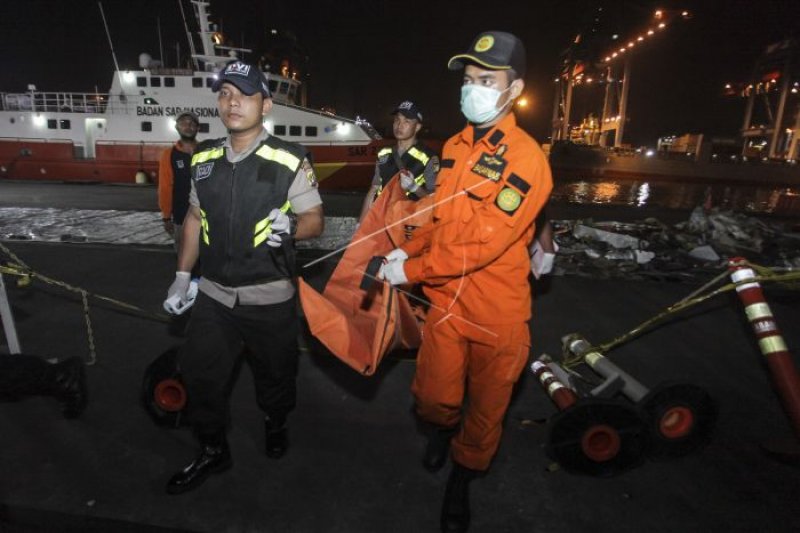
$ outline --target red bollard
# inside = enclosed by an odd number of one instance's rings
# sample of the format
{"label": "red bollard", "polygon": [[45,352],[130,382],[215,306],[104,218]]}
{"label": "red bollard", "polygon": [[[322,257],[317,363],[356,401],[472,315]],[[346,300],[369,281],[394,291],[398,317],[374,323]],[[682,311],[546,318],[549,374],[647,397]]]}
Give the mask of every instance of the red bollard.
{"label": "red bollard", "polygon": [[789,417],[796,436],[800,440],[800,378],[784,340],[765,299],[760,285],[755,279],[755,273],[747,264],[743,258],[733,258],[728,261],[732,281],[737,284],[736,290],[745,308],[745,312],[758,340],[759,347],[767,362],[773,381]]}
{"label": "red bollard", "polygon": [[634,409],[622,403],[598,398],[578,398],[574,391],[558,380],[546,363],[536,360],[530,367],[548,395],[561,411],[549,419],[547,441],[545,447],[547,454],[565,470],[574,473],[605,477],[612,476],[640,463],[643,459],[645,442],[644,433],[644,422]]}

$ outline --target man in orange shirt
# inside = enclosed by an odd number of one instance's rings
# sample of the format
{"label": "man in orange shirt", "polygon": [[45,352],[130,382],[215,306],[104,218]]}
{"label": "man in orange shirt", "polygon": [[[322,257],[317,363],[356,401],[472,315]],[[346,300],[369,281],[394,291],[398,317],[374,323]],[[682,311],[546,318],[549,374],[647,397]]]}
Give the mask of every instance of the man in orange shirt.
{"label": "man in orange shirt", "polygon": [[442,531],[466,531],[470,521],[468,486],[471,479],[488,468],[500,442],[502,423],[512,392],[529,356],[531,303],[529,245],[533,237],[536,217],[553,188],[549,164],[539,145],[517,125],[511,107],[524,88],[525,50],[519,39],[510,33],[492,31],[480,34],[465,53],[454,56],[447,65],[451,70],[464,69],[460,108],[470,123],[444,145],[437,183],[432,222],[416,231],[411,240],[389,254],[380,275],[392,284],[421,283],[430,303],[412,387],[419,417],[433,425],[423,463],[432,472],[444,466],[449,447],[454,464],[446,488],[441,517]]}
{"label": "man in orange shirt", "polygon": [[181,228],[189,206],[191,171],[190,173],[191,159],[197,145],[196,137],[199,127],[199,118],[194,113],[186,111],[177,116],[175,126],[180,138],[173,146],[163,152],[159,164],[158,199],[165,231],[174,238],[176,251],[180,254],[181,240],[182,233]]}

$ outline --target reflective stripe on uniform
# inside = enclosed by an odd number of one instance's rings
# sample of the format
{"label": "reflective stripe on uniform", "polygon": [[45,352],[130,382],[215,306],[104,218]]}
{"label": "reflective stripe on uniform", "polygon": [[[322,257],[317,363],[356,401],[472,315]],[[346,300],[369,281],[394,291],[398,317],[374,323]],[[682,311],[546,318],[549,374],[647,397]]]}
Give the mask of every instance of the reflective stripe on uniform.
{"label": "reflective stripe on uniform", "polygon": [[416,147],[412,146],[407,153],[412,157],[416,159],[421,162],[423,166],[427,165],[428,161],[429,161],[430,157]]}
{"label": "reflective stripe on uniform", "polygon": [[265,144],[254,153],[264,159],[281,164],[289,168],[290,170],[295,171],[299,168],[300,163],[300,159],[285,150],[273,148]]}
{"label": "reflective stripe on uniform", "polygon": [[200,152],[193,155],[191,162],[191,165],[194,166],[197,164],[205,162],[212,159],[218,159],[224,155],[224,148],[219,147]]}
{"label": "reflective stripe on uniform", "polygon": [[[256,223],[254,231],[254,239],[253,246],[256,247],[265,241],[269,234],[271,234],[271,226],[272,220],[270,220],[269,216]],[[291,209],[291,203],[287,200],[280,210],[283,214],[287,212]]]}
{"label": "reflective stripe on uniform", "polygon": [[380,157],[391,154],[392,150],[393,149],[389,147],[385,147],[378,151],[378,157]]}
{"label": "reflective stripe on uniform", "polygon": [[206,245],[210,244],[208,220],[206,214],[204,210],[200,209],[201,219],[201,223],[202,237],[203,241]]}

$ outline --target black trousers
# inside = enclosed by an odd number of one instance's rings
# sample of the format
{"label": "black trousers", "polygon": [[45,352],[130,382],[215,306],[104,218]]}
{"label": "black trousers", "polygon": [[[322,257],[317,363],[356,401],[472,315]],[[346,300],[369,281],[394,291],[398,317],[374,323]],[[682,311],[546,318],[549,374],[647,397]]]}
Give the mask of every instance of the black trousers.
{"label": "black trousers", "polygon": [[189,324],[187,341],[179,357],[179,366],[187,391],[187,419],[200,437],[218,435],[224,432],[230,416],[228,396],[232,374],[240,359],[245,354],[253,374],[259,407],[273,420],[283,419],[296,405],[296,379],[299,349],[297,343],[299,324],[295,298],[275,305],[237,305],[230,309],[201,292],[196,299]]}

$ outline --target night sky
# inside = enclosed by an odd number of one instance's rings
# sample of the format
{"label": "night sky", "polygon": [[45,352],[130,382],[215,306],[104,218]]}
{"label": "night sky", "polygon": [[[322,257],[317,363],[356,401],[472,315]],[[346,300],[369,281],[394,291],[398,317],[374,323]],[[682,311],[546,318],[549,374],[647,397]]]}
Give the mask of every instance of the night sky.
{"label": "night sky", "polygon": [[[720,1],[609,1],[604,3],[576,0],[464,2],[442,1],[288,0],[211,0],[212,18],[234,44],[257,48],[270,28],[292,32],[308,55],[308,97],[310,107],[333,106],[340,115],[365,117],[381,130],[389,127],[389,113],[401,99],[415,99],[426,115],[428,137],[447,138],[464,124],[458,108],[460,75],[445,69],[449,57],[464,50],[479,31],[490,29],[510,31],[520,36],[528,49],[527,93],[535,105],[519,115],[521,124],[543,143],[550,134],[554,79],[559,69],[559,55],[586,26],[598,5],[605,4],[604,28],[617,30],[624,37],[643,27],[656,8],[689,9],[694,18],[670,26],[667,31],[634,52],[627,143],[654,145],[657,136],[697,131],[732,138],[741,125],[745,100],[722,96],[724,83],[746,80],[765,45],[800,32],[800,0]],[[96,0],[0,0],[0,25],[2,32],[0,91],[24,91],[30,82],[46,91],[107,91],[114,66]],[[104,0],[103,5],[121,69],[136,68],[141,51],[159,58],[158,23],[159,19],[166,66],[176,66],[177,42],[183,55],[189,52],[177,0]],[[191,28],[196,26],[189,0],[183,0]],[[576,93],[576,103],[591,98],[591,92]]]}

